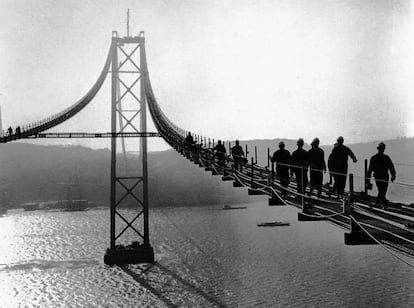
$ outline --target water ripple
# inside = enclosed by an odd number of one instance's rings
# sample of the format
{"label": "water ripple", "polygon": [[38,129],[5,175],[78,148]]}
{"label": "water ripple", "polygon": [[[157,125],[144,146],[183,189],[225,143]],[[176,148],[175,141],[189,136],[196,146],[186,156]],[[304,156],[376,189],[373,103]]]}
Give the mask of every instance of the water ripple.
{"label": "water ripple", "polygon": [[[94,210],[86,212],[21,212],[2,218],[0,240],[0,307],[224,307],[370,307],[381,306],[410,307],[414,305],[414,273],[404,265],[391,258],[377,246],[350,247],[343,244],[343,231],[323,222],[297,223],[295,210],[291,208],[272,208],[259,203],[249,205],[249,209],[238,211],[220,211],[219,207],[154,209],[150,213],[150,233],[157,261],[153,266],[133,265],[122,267],[110,267],[103,264],[103,254],[109,243],[109,210]],[[287,228],[257,228],[255,224],[261,220],[288,220],[292,224]],[[134,212],[125,210],[124,215],[134,217]],[[132,236],[127,241],[135,240]]]}

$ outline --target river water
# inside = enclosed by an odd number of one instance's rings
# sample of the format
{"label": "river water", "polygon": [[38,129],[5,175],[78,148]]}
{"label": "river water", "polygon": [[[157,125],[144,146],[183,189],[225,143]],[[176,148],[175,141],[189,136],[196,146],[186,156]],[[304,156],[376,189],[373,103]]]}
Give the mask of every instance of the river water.
{"label": "river water", "polygon": [[[103,262],[104,251],[109,246],[109,211],[105,209],[95,209],[84,212],[14,212],[0,219],[0,307],[284,307],[414,307],[414,269],[399,261],[378,246],[344,246],[343,241],[343,230],[326,222],[297,222],[297,209],[289,207],[268,207],[264,201],[248,204],[248,209],[223,211],[220,206],[200,207],[158,208],[150,211],[150,238],[156,254],[156,263],[152,265],[133,265],[122,268],[105,266]],[[257,222],[283,220],[292,223],[287,227],[256,227]]]}

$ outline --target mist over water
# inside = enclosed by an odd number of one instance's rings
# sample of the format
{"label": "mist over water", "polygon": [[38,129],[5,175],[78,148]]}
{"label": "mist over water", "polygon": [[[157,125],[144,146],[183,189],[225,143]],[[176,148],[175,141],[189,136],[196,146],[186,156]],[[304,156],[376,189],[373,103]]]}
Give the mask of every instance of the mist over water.
{"label": "mist over water", "polygon": [[[343,244],[343,230],[324,222],[297,223],[297,210],[290,207],[267,207],[264,199],[257,197],[260,202],[248,204],[247,210],[222,211],[220,206],[164,208],[150,210],[150,238],[156,254],[156,262],[153,266],[143,265],[131,265],[123,268],[103,265],[103,254],[109,243],[109,210],[97,209],[84,212],[15,212],[1,218],[0,249],[0,274],[1,292],[0,307],[68,307],[170,307],[175,305],[186,307],[253,307],[319,307],[323,306],[342,307],[411,307],[414,303],[414,272],[409,267],[393,258],[378,246],[349,247]],[[290,221],[290,227],[260,228],[255,225],[259,222],[272,220]],[[132,216],[133,212],[125,211],[126,215]]]}
{"label": "mist over water", "polygon": [[[0,12],[1,39],[4,55],[0,60],[5,73],[0,75],[0,89],[5,127],[21,125],[44,118],[65,109],[87,92],[97,77],[105,59],[112,30],[118,30],[122,37],[125,33],[125,15],[127,8],[131,8],[131,30],[134,36],[141,30],[146,31],[149,70],[155,93],[163,111],[178,126],[216,139],[293,138],[303,137],[308,140],[318,135],[322,140],[332,140],[342,134],[351,143],[414,135],[414,118],[412,82],[414,74],[413,10],[409,0],[357,1],[349,0],[283,1],[263,1],[260,6],[250,0],[225,1],[192,1],[181,4],[163,1],[118,1],[116,5],[107,0],[92,0],[85,4],[65,1],[52,4],[48,1],[28,3],[6,0],[6,9]],[[104,132],[110,130],[110,86],[106,84],[95,100],[77,118],[59,126],[60,131],[79,131]],[[87,144],[96,148],[107,147],[109,143],[90,139]],[[156,150],[168,148],[164,143],[150,143],[150,149]],[[60,140],[43,142],[63,144]]]}

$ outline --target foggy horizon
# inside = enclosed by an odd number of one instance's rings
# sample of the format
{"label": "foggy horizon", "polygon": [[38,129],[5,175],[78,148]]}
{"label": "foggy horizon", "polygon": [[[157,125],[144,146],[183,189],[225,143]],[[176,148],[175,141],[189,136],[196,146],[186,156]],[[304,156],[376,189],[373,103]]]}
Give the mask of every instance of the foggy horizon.
{"label": "foggy horizon", "polygon": [[[358,3],[351,1],[318,1],[311,3],[296,1],[264,1],[260,5],[247,1],[176,2],[144,1],[138,5],[131,1],[124,1],[116,5],[110,1],[91,1],[86,6],[64,0],[58,3],[52,1],[20,3],[4,0],[5,8],[0,23],[4,29],[0,36],[2,66],[5,73],[0,75],[0,86],[3,127],[22,125],[44,118],[61,111],[83,96],[94,82],[104,62],[109,46],[112,30],[117,30],[121,36],[125,35],[127,7],[131,9],[131,33],[136,36],[140,30],[145,31],[149,72],[156,97],[165,113],[178,127],[216,139],[233,140],[271,139],[278,138],[296,139],[301,137],[309,141],[317,135],[323,144],[333,144],[339,135],[343,135],[348,144],[414,136],[414,108],[411,103],[414,95],[409,82],[414,78],[413,12],[409,1],[397,2],[391,1]],[[104,86],[89,106],[74,118],[52,130],[64,132],[110,132],[110,87],[107,79]],[[109,147],[109,141],[72,141],[95,148]],[[168,149],[164,142],[151,139],[149,143],[150,150]],[[151,123],[147,131],[156,130]]]}

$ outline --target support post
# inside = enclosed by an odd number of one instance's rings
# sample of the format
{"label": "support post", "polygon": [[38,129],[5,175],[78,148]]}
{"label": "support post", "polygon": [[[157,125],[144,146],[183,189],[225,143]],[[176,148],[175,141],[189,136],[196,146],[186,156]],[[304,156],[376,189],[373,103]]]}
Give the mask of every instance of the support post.
{"label": "support post", "polygon": [[272,181],[275,177],[274,162],[275,161],[272,161],[271,164],[271,175]]}
{"label": "support post", "polygon": [[254,182],[254,161],[252,156],[251,160],[250,181],[250,187],[248,190],[248,194],[251,195],[262,195],[265,193],[257,189],[257,188]]}
{"label": "support post", "polygon": [[343,201],[343,214],[347,216],[349,216],[351,213],[351,206],[349,201],[348,198],[344,198]]}
{"label": "support post", "polygon": [[352,203],[353,203],[354,199],[354,178],[353,174],[349,174],[349,202]]}
{"label": "support post", "polygon": [[226,175],[226,155],[227,154],[223,153],[222,167],[223,169],[223,175]]}
{"label": "support post", "polygon": [[305,168],[302,164],[301,169],[301,182],[302,188],[300,192],[301,194],[301,202],[302,208],[304,207],[305,203],[305,193],[306,189],[304,184]]}
{"label": "support post", "polygon": [[301,221],[317,221],[324,220],[315,216],[312,212],[312,206],[309,202],[306,202],[305,198],[305,194],[306,190],[304,184],[304,177],[306,172],[306,168],[303,166],[301,166],[302,187],[301,194],[301,198],[302,212],[298,212],[298,220]]}
{"label": "support post", "polygon": [[368,160],[366,159],[364,159],[364,192],[365,196],[368,196],[368,182],[367,178],[368,168]]}
{"label": "support post", "polygon": [[270,165],[270,148],[267,148],[267,166],[269,169]]}
{"label": "support post", "polygon": [[255,164],[257,164],[257,146],[255,146]]}
{"label": "support post", "polygon": [[251,159],[251,180],[250,187],[253,188],[254,188],[254,165],[253,156]]}

